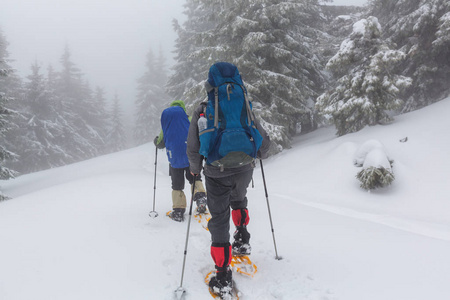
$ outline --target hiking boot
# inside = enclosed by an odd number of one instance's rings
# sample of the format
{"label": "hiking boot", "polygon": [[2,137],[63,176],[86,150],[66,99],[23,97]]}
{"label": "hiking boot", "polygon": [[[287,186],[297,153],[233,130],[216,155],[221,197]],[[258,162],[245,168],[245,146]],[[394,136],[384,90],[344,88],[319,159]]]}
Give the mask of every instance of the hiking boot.
{"label": "hiking boot", "polygon": [[207,208],[206,204],[207,202],[207,198],[205,193],[203,192],[198,192],[194,195],[194,199],[196,203],[197,207],[197,212],[200,214],[205,213]]}
{"label": "hiking boot", "polygon": [[175,221],[180,222],[184,221],[184,217],[185,209],[181,208],[174,208],[168,215],[171,219]]}
{"label": "hiking boot", "polygon": [[227,295],[230,295],[233,286],[232,279],[232,273],[231,269],[228,268],[224,271],[216,271],[216,276],[212,277],[209,283],[209,286],[214,293],[218,295],[222,298]]}
{"label": "hiking boot", "polygon": [[234,241],[232,244],[232,251],[233,255],[250,255],[251,253],[251,247],[249,243],[250,237],[250,235],[246,228],[246,226],[237,226],[235,232],[233,236],[234,237]]}

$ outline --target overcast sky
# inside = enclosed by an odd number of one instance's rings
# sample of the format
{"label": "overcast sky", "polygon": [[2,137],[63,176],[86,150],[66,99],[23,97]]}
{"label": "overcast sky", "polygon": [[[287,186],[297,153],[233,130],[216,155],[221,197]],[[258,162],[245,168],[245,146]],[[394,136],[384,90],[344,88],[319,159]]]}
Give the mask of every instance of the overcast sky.
{"label": "overcast sky", "polygon": [[[72,60],[83,73],[93,88],[99,86],[105,88],[109,99],[116,92],[128,111],[133,109],[136,86],[136,81],[144,72],[145,56],[150,48],[157,54],[161,45],[169,65],[173,63],[173,47],[176,36],[172,28],[172,20],[175,18],[183,22],[185,17],[182,13],[185,0],[0,0],[0,27],[9,44],[10,59],[16,60],[11,64],[23,78],[29,74],[31,64],[36,60],[45,72],[50,63],[56,70],[60,69],[59,60],[67,43],[71,51]],[[368,0],[337,0],[332,4],[341,5],[364,5]]]}

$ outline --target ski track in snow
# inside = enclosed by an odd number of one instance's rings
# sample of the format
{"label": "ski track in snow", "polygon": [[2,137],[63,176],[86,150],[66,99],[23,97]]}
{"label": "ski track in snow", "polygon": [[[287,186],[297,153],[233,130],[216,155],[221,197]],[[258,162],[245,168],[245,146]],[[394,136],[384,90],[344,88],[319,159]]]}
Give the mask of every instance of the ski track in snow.
{"label": "ski track in snow", "polygon": [[288,200],[303,205],[339,215],[372,222],[390,227],[425,236],[446,241],[450,241],[450,227],[441,224],[422,221],[385,215],[376,214],[358,211],[353,209],[321,203],[302,200],[297,199],[287,195],[277,194],[274,193],[274,196]]}

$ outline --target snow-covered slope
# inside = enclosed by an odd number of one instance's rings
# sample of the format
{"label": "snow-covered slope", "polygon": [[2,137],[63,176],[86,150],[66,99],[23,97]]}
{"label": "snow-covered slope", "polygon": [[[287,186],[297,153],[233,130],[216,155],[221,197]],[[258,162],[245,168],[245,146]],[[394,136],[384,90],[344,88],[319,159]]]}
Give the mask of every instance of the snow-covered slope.
{"label": "snow-covered slope", "polygon": [[[260,167],[255,168],[254,188],[250,187],[248,192],[253,252],[252,259],[258,266],[258,273],[251,279],[236,275],[235,279],[246,299],[370,300],[431,299],[446,299],[450,294],[450,203],[449,198],[450,142],[449,127],[450,98],[420,110],[397,117],[393,124],[367,128],[357,133],[336,138],[331,127],[297,138],[292,149],[263,161],[278,251],[284,260],[276,261]],[[14,180],[0,182],[3,191],[14,199],[0,202],[0,300],[93,299],[172,299],[180,282],[187,223],[176,223],[164,216],[171,206],[167,158],[161,150],[158,155],[156,205],[159,217],[152,219],[147,215],[152,208],[155,150],[151,143],[140,147],[64,167],[22,176]],[[390,158],[395,161],[393,169],[396,179],[390,188],[368,192],[362,190],[355,176],[360,169],[353,165],[354,155],[358,148],[368,140],[376,140],[383,144]],[[183,287],[187,290],[186,299],[212,299],[203,280],[213,266],[209,253],[209,233],[192,220]],[[407,142],[399,142],[407,136]]]}

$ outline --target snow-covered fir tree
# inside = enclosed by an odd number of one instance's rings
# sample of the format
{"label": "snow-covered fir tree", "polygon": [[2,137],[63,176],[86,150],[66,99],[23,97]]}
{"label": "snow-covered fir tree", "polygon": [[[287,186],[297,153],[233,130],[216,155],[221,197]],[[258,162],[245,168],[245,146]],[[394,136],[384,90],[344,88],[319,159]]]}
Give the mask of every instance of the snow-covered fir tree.
{"label": "snow-covered fir tree", "polygon": [[216,61],[227,61],[237,65],[245,82],[256,111],[262,118],[263,125],[280,148],[289,147],[289,138],[297,133],[298,124],[301,123],[304,129],[314,128],[314,100],[323,87],[323,77],[321,73],[320,53],[316,53],[314,45],[321,34],[318,28],[321,21],[320,8],[318,1],[248,0],[241,1],[232,0],[215,1],[191,0],[186,5],[186,12],[188,19],[183,28],[176,23],[177,37],[177,63],[175,67],[175,75],[169,79],[169,93],[173,96],[182,96],[189,105],[205,98],[203,84],[210,66]]}
{"label": "snow-covered fir tree", "polygon": [[[186,0],[184,13],[187,18],[182,27],[175,19],[173,25],[174,29],[178,36],[175,43],[176,63],[172,68],[174,72],[168,79],[167,88],[168,94],[174,99],[184,100],[189,105],[199,100],[203,100],[206,96],[203,89],[203,83],[207,76],[209,66],[219,59],[226,60],[220,57],[213,51],[206,51],[210,48],[216,48],[219,52],[221,45],[216,41],[212,45],[208,44],[207,37],[215,35],[214,31],[219,23],[218,19],[222,8],[221,1],[193,0]],[[216,39],[219,40],[219,35]]]}
{"label": "snow-covered fir tree", "polygon": [[339,45],[353,32],[353,24],[362,18],[363,12],[365,11],[362,7],[346,6],[323,5],[322,9],[324,20],[323,29],[325,33],[325,37],[319,45],[319,49],[323,52],[324,59],[327,61],[336,54],[339,49]]}
{"label": "snow-covered fir tree", "polygon": [[440,99],[449,93],[450,89],[450,2],[446,0],[371,0],[370,4],[370,13],[378,17],[386,29],[385,36],[395,43],[399,49],[407,54],[407,59],[401,66],[402,75],[411,77],[413,82],[406,92],[406,100],[403,108],[403,112],[411,111],[426,106]]}
{"label": "snow-covered fir tree", "polygon": [[56,137],[62,134],[63,130],[60,122],[58,122],[58,114],[55,110],[55,103],[50,94],[47,83],[44,76],[40,71],[40,67],[36,62],[31,67],[31,74],[27,77],[28,81],[24,85],[23,94],[16,102],[16,109],[19,111],[14,119],[15,127],[9,132],[8,139],[14,146],[15,151],[21,158],[11,165],[21,173],[27,173],[41,170],[57,166],[64,164],[65,158],[64,150],[56,143]]}
{"label": "snow-covered fir tree", "polygon": [[92,95],[92,92],[87,83],[82,79],[82,75],[80,71],[71,60],[71,55],[67,45],[61,58],[62,70],[59,74],[58,72],[56,91],[58,99],[58,110],[63,120],[64,133],[60,138],[59,144],[65,149],[66,155],[70,157],[73,162],[93,157],[98,154],[98,149],[103,146],[103,141],[98,129],[96,116],[97,114]]}
{"label": "snow-covered fir tree", "polygon": [[367,125],[374,125],[391,121],[390,111],[401,107],[402,101],[399,97],[400,91],[411,84],[411,78],[395,74],[395,67],[406,57],[402,51],[391,50],[387,43],[381,38],[381,26],[376,17],[369,17],[355,23],[351,34],[348,39],[342,42],[340,49],[336,55],[329,60],[327,66],[338,79],[336,86],[320,96],[317,100],[317,108],[322,114],[331,116],[339,136],[360,130]]}
{"label": "snow-covered fir tree", "polygon": [[95,89],[93,101],[93,105],[95,109],[95,113],[94,118],[97,118],[94,122],[100,137],[101,144],[99,150],[99,154],[103,154],[107,153],[106,140],[107,134],[110,127],[110,120],[111,120],[107,106],[107,101],[105,97],[105,92],[103,88],[97,86]]}
{"label": "snow-covered fir tree", "polygon": [[321,38],[321,33],[318,29],[321,21],[320,8],[317,1],[290,1],[269,0],[265,1],[252,1],[244,14],[235,18],[227,29],[233,43],[230,48],[237,65],[239,65],[253,100],[262,105],[255,109],[263,119],[266,128],[271,134],[272,139],[284,147],[289,147],[289,138],[298,133],[299,124],[303,133],[315,128],[314,111],[314,101],[318,94],[323,88],[324,81],[321,71],[321,53],[316,51],[316,46]]}
{"label": "snow-covered fir tree", "polygon": [[106,133],[106,124],[103,124],[101,114],[104,109],[94,101],[89,84],[81,79],[81,73],[70,60],[70,53],[67,47],[61,59],[63,67],[61,72],[55,72],[50,66],[47,80],[40,72],[40,66],[36,63],[31,66],[31,72],[20,96],[15,103],[14,108],[18,112],[14,117],[14,128],[9,132],[7,139],[16,153],[20,155],[20,159],[11,165],[22,173],[27,173],[71,163],[92,157],[100,153],[104,146],[104,137]]}
{"label": "snow-covered fir tree", "polygon": [[113,104],[112,109],[110,115],[111,120],[110,121],[110,128],[106,140],[106,145],[109,152],[115,152],[123,150],[126,148],[126,142],[127,140],[122,120],[122,112],[117,94],[115,94],[113,100]]}
{"label": "snow-covered fir tree", "polygon": [[150,49],[146,58],[146,70],[143,76],[138,79],[138,94],[135,102],[136,106],[136,121],[134,131],[134,140],[138,145],[152,141],[160,127],[160,123],[159,122],[162,109],[168,105],[169,101],[169,97],[165,91],[165,85],[167,81],[167,76],[165,66],[165,59],[160,48],[159,55],[155,60],[154,53]]}
{"label": "snow-covered fir tree", "polygon": [[[12,126],[9,117],[13,112],[8,106],[8,102],[12,99],[7,95],[6,82],[5,78],[12,72],[11,67],[7,63],[8,52],[7,51],[7,42],[0,29],[0,180],[6,180],[4,179],[14,178],[15,172],[4,165],[6,161],[14,158],[15,154],[6,148],[6,143],[5,134]],[[0,189],[0,201],[7,198]]]}
{"label": "snow-covered fir tree", "polygon": [[40,72],[40,66],[33,64],[31,68],[31,74],[15,104],[14,108],[18,111],[14,120],[15,127],[8,136],[8,141],[13,145],[13,149],[20,155],[20,159],[12,165],[23,173],[31,172],[75,162],[96,156],[104,149],[104,139],[106,135],[106,120],[103,115],[105,110],[104,104],[95,99],[87,81],[83,81],[81,72],[70,59],[71,55],[67,46],[61,58],[62,71],[56,72],[50,66],[46,80]]}
{"label": "snow-covered fir tree", "polygon": [[105,147],[105,139],[107,134],[108,122],[106,107],[106,102],[101,99],[96,98],[97,94],[94,93],[87,81],[83,81],[81,104],[78,108],[78,113],[82,116],[85,123],[82,127],[85,131],[90,144],[94,146],[97,149],[92,153],[93,157],[104,153]]}

